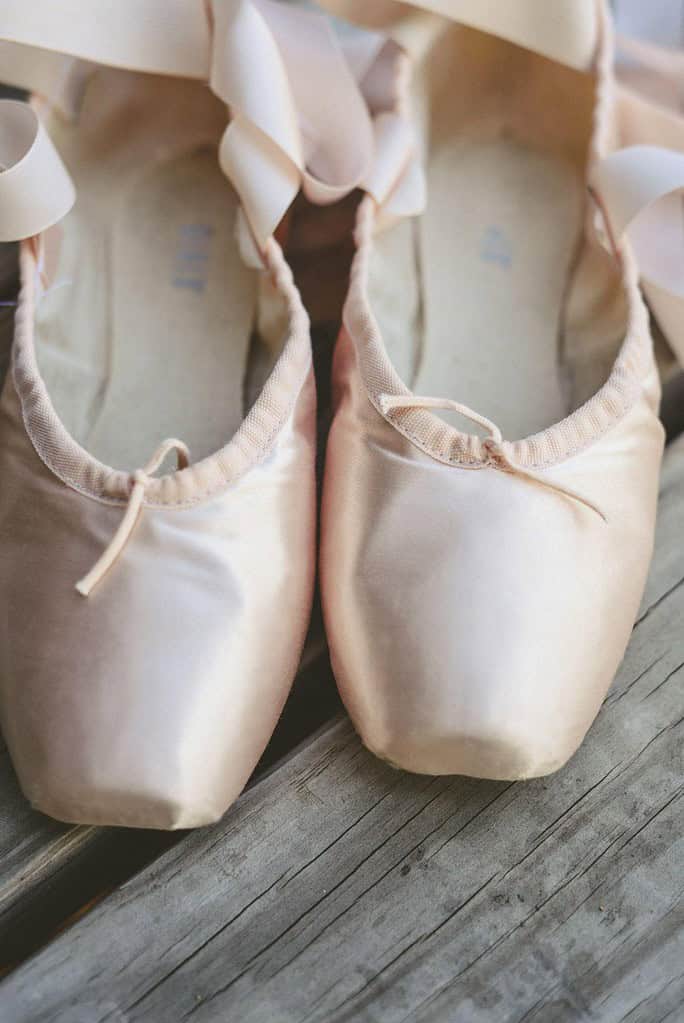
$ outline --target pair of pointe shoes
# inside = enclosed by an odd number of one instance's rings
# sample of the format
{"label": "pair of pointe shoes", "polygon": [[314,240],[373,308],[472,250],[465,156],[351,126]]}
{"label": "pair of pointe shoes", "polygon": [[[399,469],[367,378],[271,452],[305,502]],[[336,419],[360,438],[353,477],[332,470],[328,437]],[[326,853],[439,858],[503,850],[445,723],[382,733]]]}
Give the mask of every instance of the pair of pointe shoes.
{"label": "pair of pointe shoes", "polygon": [[[316,565],[315,396],[307,315],[274,232],[300,188],[317,204],[360,190],[351,281],[334,362],[334,415],[325,461],[319,566],[325,619],[335,676],[355,725],[371,751],[411,771],[522,779],[555,771],[574,753],[596,714],[626,647],[650,564],[663,433],[658,417],[659,379],[626,218],[632,192],[609,155],[620,141],[613,90],[610,23],[599,0],[511,0],[498,6],[466,0],[400,5],[390,0],[326,5],[366,26],[355,30],[277,0],[121,0],[115,4],[29,0],[2,11],[0,78],[32,91],[32,104],[1,104],[0,238],[21,240],[22,285],[11,364],[0,404],[0,698],[3,730],[24,792],[35,807],[61,820],[166,828],[191,827],[217,820],[242,790],[273,730],[295,674],[307,627]],[[162,469],[174,451],[178,469]]]}

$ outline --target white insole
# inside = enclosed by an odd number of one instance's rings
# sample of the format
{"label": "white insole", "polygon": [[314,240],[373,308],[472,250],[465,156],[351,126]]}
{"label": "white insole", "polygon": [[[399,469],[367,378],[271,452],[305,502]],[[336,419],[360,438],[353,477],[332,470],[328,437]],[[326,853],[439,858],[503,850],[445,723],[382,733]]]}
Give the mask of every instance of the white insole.
{"label": "white insole", "polygon": [[257,278],[241,261],[235,239],[237,198],[217,164],[216,144],[226,120],[226,112],[203,85],[100,70],[91,81],[77,125],[55,124],[57,142],[78,188],[77,206],[64,222],[53,288],[43,298],[37,314],[37,351],[48,390],[65,425],[92,454],[117,468],[131,469],[144,463],[162,438],[174,435],[189,444],[193,461],[216,451],[229,441],[243,418],[245,378],[250,340],[256,314]]}
{"label": "white insole", "polygon": [[452,396],[495,421],[509,438],[521,438],[566,416],[568,409],[559,350],[563,302],[581,225],[582,187],[570,163],[517,143],[502,133],[482,140],[465,134],[444,142],[432,152],[428,169],[429,202],[421,227],[425,335],[420,365],[414,387],[417,392]]}

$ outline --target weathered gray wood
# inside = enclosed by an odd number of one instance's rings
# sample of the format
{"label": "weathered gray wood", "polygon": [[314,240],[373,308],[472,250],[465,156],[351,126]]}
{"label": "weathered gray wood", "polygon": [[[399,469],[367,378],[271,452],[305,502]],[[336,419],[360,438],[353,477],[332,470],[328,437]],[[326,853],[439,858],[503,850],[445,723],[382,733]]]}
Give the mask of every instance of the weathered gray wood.
{"label": "weathered gray wood", "polygon": [[172,837],[165,834],[89,827],[76,827],[56,822],[32,809],[19,790],[6,749],[0,747],[0,970],[4,971],[35,950],[63,925],[64,921],[90,901],[103,895],[151,860],[171,844]]}
{"label": "weathered gray wood", "polygon": [[427,1023],[566,1023],[584,1021],[644,1023],[682,1019],[684,946],[681,729],[684,655],[684,444],[666,459],[655,560],[641,613],[624,666],[583,748],[566,768],[551,778],[518,784],[410,776],[393,770],[364,751],[346,722],[337,723],[246,794],[221,825],[189,836],[83,918],[0,985],[0,1017],[7,1023],[90,1023],[176,1020],[298,1023],[364,1021]]}

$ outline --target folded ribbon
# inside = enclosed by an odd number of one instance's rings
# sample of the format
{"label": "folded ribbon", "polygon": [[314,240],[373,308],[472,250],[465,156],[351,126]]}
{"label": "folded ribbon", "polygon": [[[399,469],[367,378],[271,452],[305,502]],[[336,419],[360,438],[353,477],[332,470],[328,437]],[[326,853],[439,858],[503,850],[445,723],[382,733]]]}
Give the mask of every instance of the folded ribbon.
{"label": "folded ribbon", "polygon": [[74,186],[50,139],[31,106],[17,100],[1,100],[0,105],[0,242],[15,241],[31,237],[45,230],[66,215],[75,200]]}
{"label": "folded ribbon", "polygon": [[[232,117],[219,146],[219,164],[238,192],[257,252],[263,248],[301,188],[313,203],[333,203],[359,186],[371,192],[379,205],[392,207],[398,216],[421,212],[425,192],[417,165],[415,139],[401,108],[399,85],[407,57],[396,44],[370,32],[339,39],[325,15],[273,0],[212,0],[193,9],[170,4],[168,24],[159,25],[165,11],[158,0],[145,0],[137,7],[129,54],[118,7],[96,0],[87,17],[81,15],[71,43],[60,34],[61,20],[34,18],[30,23],[0,0],[0,45],[26,54],[20,84],[25,85],[33,59],[38,84],[60,80],[54,67],[45,72],[45,63],[63,47],[71,54],[69,81],[74,81],[74,64],[83,61],[204,79],[229,108]],[[34,195],[38,206],[40,193],[50,194],[59,175],[53,160],[44,164],[42,187]],[[73,106],[73,97],[48,96],[63,112]],[[45,217],[35,217],[39,230],[49,226]],[[0,221],[8,215],[0,192]],[[184,25],[189,43],[175,37]],[[43,149],[47,138],[37,129],[36,136]],[[113,14],[111,48],[106,39]]]}
{"label": "folded ribbon", "polygon": [[644,292],[675,354],[684,364],[684,230],[682,226],[682,204],[684,196],[684,153],[649,145],[632,145],[612,153],[597,165],[592,176],[592,190],[600,205],[613,248],[617,248],[621,239],[628,238],[636,256]]}
{"label": "folded ribbon", "polygon": [[[272,0],[238,0],[232,3],[214,3],[210,85],[231,109],[232,118],[220,144],[219,163],[238,191],[258,248],[270,237],[300,189],[314,204],[331,204],[360,186],[370,190],[380,205],[389,201],[415,156],[415,142],[407,121],[399,115],[396,89],[403,53],[396,45],[371,32],[345,42],[337,38],[326,16]],[[408,203],[412,213],[421,211],[424,192],[417,180]],[[364,93],[364,81],[372,83],[372,97]]]}

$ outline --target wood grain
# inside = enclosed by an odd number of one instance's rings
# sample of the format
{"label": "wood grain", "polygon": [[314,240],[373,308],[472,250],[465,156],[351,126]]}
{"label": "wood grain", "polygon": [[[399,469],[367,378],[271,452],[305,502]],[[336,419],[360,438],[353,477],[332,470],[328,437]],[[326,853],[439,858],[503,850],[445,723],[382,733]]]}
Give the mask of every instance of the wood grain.
{"label": "wood grain", "polygon": [[8,969],[38,947],[86,904],[106,893],[156,856],[170,844],[169,836],[161,833],[73,826],[61,824],[31,809],[18,788],[7,751],[3,745],[0,749],[0,972]]}
{"label": "wood grain", "polygon": [[680,1019],[684,996],[684,936],[682,804],[682,681],[684,677],[684,443],[666,456],[654,566],[626,660],[593,729],[572,762],[554,777],[518,784],[412,776],[392,770],[364,751],[346,721],[336,723],[247,793],[219,826],[190,835],[88,914],[0,985],[0,1015],[5,1023],[90,1023],[174,1020],[300,1023],[401,1023],[568,1023],[578,1021],[646,1023]]}

